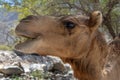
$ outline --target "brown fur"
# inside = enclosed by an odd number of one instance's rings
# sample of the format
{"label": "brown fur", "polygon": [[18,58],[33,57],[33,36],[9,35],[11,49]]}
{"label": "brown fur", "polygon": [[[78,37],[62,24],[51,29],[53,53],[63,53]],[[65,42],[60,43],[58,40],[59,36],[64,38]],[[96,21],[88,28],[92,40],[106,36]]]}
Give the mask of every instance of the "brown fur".
{"label": "brown fur", "polygon": [[118,35],[109,45],[108,52],[109,50],[108,54],[109,53],[107,56],[106,62],[104,66],[104,70],[103,68],[104,71],[102,71],[106,74],[105,75],[103,80],[120,80],[120,68],[119,70],[120,66],[120,35]]}
{"label": "brown fur", "polygon": [[[56,56],[60,57],[63,61],[68,63],[71,64],[72,68],[73,68],[75,77],[76,77],[80,80],[100,80],[102,75],[101,74],[102,68],[104,67],[105,59],[106,55],[107,57],[107,45],[105,40],[104,39],[102,34],[98,31],[98,27],[99,27],[102,21],[102,15],[100,11],[96,11],[90,14],[92,15],[89,17],[77,15],[74,16],[74,15],[62,17],[41,16],[29,16],[21,20],[17,27],[16,28],[16,33],[17,35],[29,38],[33,38],[30,40],[28,40],[15,46],[16,50],[23,52],[28,54],[35,53],[42,55],[49,55]],[[73,24],[70,24],[71,27],[68,26],[70,22],[71,23]]]}
{"label": "brown fur", "polygon": [[[103,67],[105,62],[104,63],[105,59],[106,55],[107,55],[107,51],[104,49],[107,49],[106,43],[102,36],[101,37],[101,33],[97,32],[96,35],[97,36],[93,38],[96,40],[93,40],[92,45],[91,43],[90,49],[87,54],[82,57],[83,58],[77,59],[68,59],[70,58],[61,59],[66,62],[67,62],[72,65],[72,67],[75,72],[75,76],[82,80],[98,80],[102,77],[101,72],[101,71]],[[94,45],[97,44],[99,45]],[[93,49],[95,50],[92,50]]]}

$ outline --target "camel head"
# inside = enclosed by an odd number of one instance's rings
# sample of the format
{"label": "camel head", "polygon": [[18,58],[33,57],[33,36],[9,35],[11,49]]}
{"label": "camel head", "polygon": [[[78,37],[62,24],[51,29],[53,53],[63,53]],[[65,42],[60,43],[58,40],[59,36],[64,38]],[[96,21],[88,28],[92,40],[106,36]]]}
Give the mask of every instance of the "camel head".
{"label": "camel head", "polygon": [[59,17],[49,16],[35,16],[31,15],[26,17],[27,18],[23,18],[17,26],[15,31],[18,36],[21,36],[27,38],[27,40],[23,42],[16,45],[15,48],[16,50],[27,54],[36,53],[42,55],[49,55],[56,56],[64,58],[78,58],[83,57],[85,53],[87,53],[89,45],[90,45],[90,39],[92,39],[94,33],[96,32],[102,21],[102,15],[100,11],[93,11],[90,16],[76,15],[72,15]]}

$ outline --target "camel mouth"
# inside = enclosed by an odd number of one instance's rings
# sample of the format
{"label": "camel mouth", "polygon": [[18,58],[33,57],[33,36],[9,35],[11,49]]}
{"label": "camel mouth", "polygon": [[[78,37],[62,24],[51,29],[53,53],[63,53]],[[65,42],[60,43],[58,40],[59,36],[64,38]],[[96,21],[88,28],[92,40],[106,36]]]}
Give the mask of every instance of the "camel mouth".
{"label": "camel mouth", "polygon": [[18,40],[15,46],[15,49],[18,50],[21,48],[19,47],[24,47],[24,44],[27,44],[37,39],[37,37],[32,38],[34,37],[30,37],[23,35],[19,35],[18,38]]}
{"label": "camel mouth", "polygon": [[17,44],[21,44],[35,39],[37,38],[32,38],[24,36],[19,36],[19,39]]}

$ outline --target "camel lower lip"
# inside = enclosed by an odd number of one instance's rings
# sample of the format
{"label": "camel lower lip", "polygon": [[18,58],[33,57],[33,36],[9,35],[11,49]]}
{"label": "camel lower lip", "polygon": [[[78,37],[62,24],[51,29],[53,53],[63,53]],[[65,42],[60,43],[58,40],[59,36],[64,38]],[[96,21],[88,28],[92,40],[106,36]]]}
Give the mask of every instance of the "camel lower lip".
{"label": "camel lower lip", "polygon": [[27,46],[23,44],[27,44],[31,41],[29,40],[25,40],[27,41],[21,42],[15,45],[15,47],[14,47],[16,51],[23,52],[24,54],[24,47]]}
{"label": "camel lower lip", "polygon": [[15,46],[15,49],[19,51],[20,50],[22,50],[20,49],[24,47],[23,43],[24,44],[28,43],[34,40],[36,38],[32,38],[22,37],[23,36],[19,37],[19,39]]}

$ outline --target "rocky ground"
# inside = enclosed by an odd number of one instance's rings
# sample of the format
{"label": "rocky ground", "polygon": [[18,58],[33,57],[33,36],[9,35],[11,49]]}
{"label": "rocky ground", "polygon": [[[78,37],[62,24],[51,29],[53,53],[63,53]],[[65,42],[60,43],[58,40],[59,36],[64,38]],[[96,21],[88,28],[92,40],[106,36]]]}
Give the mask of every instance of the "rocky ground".
{"label": "rocky ground", "polygon": [[31,55],[26,55],[19,53],[21,52],[11,51],[0,51],[0,80],[76,80],[73,75],[73,71],[71,69],[70,65],[66,64],[63,64],[63,63],[59,58],[55,57],[48,56],[44,57],[45,56]]}

